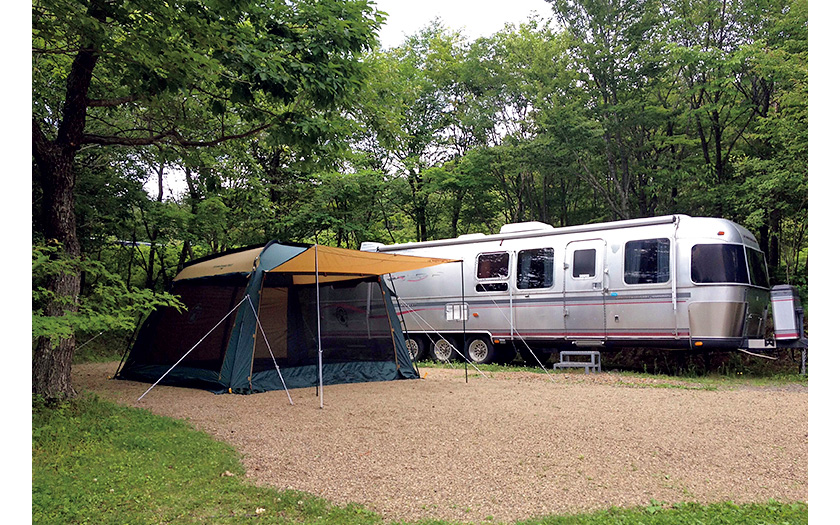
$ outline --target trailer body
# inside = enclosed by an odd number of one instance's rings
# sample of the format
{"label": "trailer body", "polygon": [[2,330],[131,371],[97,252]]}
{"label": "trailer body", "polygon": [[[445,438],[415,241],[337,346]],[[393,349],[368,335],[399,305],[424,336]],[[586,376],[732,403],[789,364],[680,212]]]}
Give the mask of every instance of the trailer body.
{"label": "trailer body", "polygon": [[554,350],[606,347],[647,347],[685,349],[723,349],[758,348],[752,341],[762,340],[763,348],[773,348],[771,292],[764,256],[754,236],[742,226],[725,219],[674,215],[560,228],[535,222],[504,225],[498,235],[470,234],[451,239],[391,245],[363,242],[361,250],[456,259],[462,261],[391,276],[411,349],[419,358],[426,354],[445,360],[459,353],[477,362],[508,361],[515,355],[514,346],[522,356],[544,358]]}

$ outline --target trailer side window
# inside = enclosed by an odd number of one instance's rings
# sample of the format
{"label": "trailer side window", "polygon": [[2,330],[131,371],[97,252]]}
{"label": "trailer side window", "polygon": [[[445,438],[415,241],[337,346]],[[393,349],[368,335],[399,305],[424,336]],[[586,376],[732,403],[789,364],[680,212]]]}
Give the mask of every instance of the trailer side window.
{"label": "trailer side window", "polygon": [[596,266],[596,249],[585,249],[583,250],[576,250],[573,255],[573,277],[578,278],[587,278],[595,276]]}
{"label": "trailer side window", "polygon": [[731,244],[700,244],[692,247],[691,256],[691,280],[696,283],[736,283],[749,284],[746,259],[744,250],[744,246]]}
{"label": "trailer side window", "polygon": [[750,274],[750,280],[753,285],[764,288],[770,288],[769,278],[763,255],[763,253],[755,249],[747,248],[747,258]]}
{"label": "trailer side window", "polygon": [[666,238],[631,241],[625,244],[624,271],[624,280],[626,284],[639,284],[666,283],[670,278],[670,240]]}
{"label": "trailer side window", "polygon": [[548,288],[553,286],[554,274],[554,252],[553,248],[540,248],[542,249],[526,250],[519,252],[517,259],[517,288],[522,289]]}
{"label": "trailer side window", "polygon": [[480,283],[476,285],[476,292],[503,292],[508,290],[508,282],[494,282],[492,283]]}
{"label": "trailer side window", "polygon": [[508,277],[509,267],[509,254],[506,252],[498,252],[494,253],[484,253],[478,255],[477,264],[477,270],[476,275],[477,279],[504,279]]}

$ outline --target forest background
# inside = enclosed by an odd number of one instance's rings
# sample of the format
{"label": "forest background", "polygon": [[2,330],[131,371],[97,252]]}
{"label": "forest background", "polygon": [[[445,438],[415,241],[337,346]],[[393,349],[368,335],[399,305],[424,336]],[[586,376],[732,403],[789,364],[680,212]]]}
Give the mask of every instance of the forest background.
{"label": "forest background", "polygon": [[[48,397],[73,394],[68,375],[77,339],[106,331],[130,332],[142,311],[176,300],[162,294],[182,266],[195,258],[273,239],[358,248],[361,241],[402,242],[498,231],[504,223],[535,220],[559,226],[677,213],[723,217],[739,222],[757,234],[775,282],[796,284],[807,300],[808,240],[808,6],[805,0],[555,0],[555,20],[533,20],[472,41],[440,22],[433,22],[394,48],[382,49],[376,37],[384,16],[365,1],[191,2],[38,0],[32,4],[32,193],[34,390]],[[165,196],[164,183],[172,173],[184,178],[186,191],[175,198]]]}

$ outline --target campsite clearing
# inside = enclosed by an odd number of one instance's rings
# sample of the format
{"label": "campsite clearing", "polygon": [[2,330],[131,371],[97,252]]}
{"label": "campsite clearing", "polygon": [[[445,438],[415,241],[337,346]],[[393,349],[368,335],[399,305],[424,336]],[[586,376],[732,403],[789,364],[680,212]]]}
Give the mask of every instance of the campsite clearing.
{"label": "campsite clearing", "polygon": [[[117,363],[74,365],[74,384],[103,398],[191,422],[196,427],[238,448],[249,477],[259,484],[305,491],[338,503],[357,502],[389,519],[409,520],[432,518],[477,522],[506,522],[547,514],[572,513],[618,506],[627,507],[659,502],[721,502],[808,501],[807,387],[796,386],[711,390],[622,374],[551,374],[520,372],[471,373],[466,382],[463,369],[420,368],[425,379],[337,385],[325,388],[325,409],[320,409],[314,388],[292,389],[293,407],[282,390],[251,395],[216,395],[202,390],[159,386],[137,403],[148,384],[108,380]],[[675,388],[638,388],[647,386],[679,386]]]}

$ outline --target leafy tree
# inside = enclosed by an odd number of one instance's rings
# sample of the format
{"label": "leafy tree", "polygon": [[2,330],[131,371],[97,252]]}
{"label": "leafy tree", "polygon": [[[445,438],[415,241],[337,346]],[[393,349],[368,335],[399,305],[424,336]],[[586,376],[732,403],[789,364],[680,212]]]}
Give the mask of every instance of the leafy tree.
{"label": "leafy tree", "polygon": [[464,41],[462,36],[443,27],[438,20],[414,35],[410,36],[402,46],[371,56],[380,83],[369,96],[374,97],[383,108],[374,110],[374,116],[366,118],[374,140],[358,144],[372,156],[378,156],[380,164],[392,178],[394,186],[403,190],[402,202],[415,225],[415,239],[428,240],[433,234],[430,230],[435,223],[436,205],[426,169],[439,166],[457,155],[457,138],[453,126],[456,102],[453,93],[455,86],[453,68],[463,54]]}
{"label": "leafy tree", "polygon": [[[56,240],[68,256],[75,259],[81,252],[75,209],[77,173],[76,158],[83,147],[172,145],[184,148],[210,146],[268,132],[278,144],[316,139],[318,131],[310,116],[337,104],[362,83],[359,55],[370,46],[381,18],[365,0],[347,1],[328,0],[205,2],[197,0],[166,2],[143,0],[38,0],[33,3],[33,108],[32,137],[35,174],[43,194],[43,237]],[[33,364],[33,390],[47,398],[73,395],[69,365],[76,343],[71,334],[55,343],[46,337],[39,338]],[[53,275],[46,287],[52,295],[43,312],[50,318],[76,313],[81,281],[79,272],[71,270]]]}
{"label": "leafy tree", "polygon": [[[183,306],[175,297],[167,293],[156,293],[151,290],[127,286],[120,277],[108,271],[102,263],[88,259],[69,258],[57,245],[35,245],[33,249],[32,269],[33,279],[33,304],[32,327],[34,337],[56,341],[70,337],[79,331],[91,332],[110,330],[133,330],[139,318],[158,307],[166,306],[179,308]],[[42,285],[51,280],[52,275],[82,272],[86,278],[86,286],[89,290],[75,306],[73,311],[62,316],[46,315],[45,305],[66,301],[67,297],[56,296],[55,292]],[[60,373],[60,368],[52,368],[51,373]]]}
{"label": "leafy tree", "polygon": [[764,87],[759,92],[765,97],[759,105],[754,123],[744,135],[743,154],[734,160],[734,170],[739,181],[738,192],[747,197],[739,200],[738,212],[746,225],[758,232],[771,269],[780,281],[802,284],[800,258],[807,241],[808,98],[807,2],[797,0],[767,16],[767,30],[764,37],[744,47],[741,52],[749,68],[750,76]]}
{"label": "leafy tree", "polygon": [[[599,128],[595,135],[588,133],[590,140],[596,138],[601,143],[599,156],[589,159],[580,156],[581,173],[604,198],[615,216],[622,219],[653,214],[655,207],[651,186],[656,182],[649,162],[652,144],[647,138],[661,125],[661,115],[651,96],[663,60],[661,40],[657,36],[659,20],[659,2],[630,0],[559,0],[553,4],[559,20],[571,39],[569,50],[579,71],[586,98],[583,104],[591,119]],[[603,159],[603,170],[596,164],[599,157]]]}

